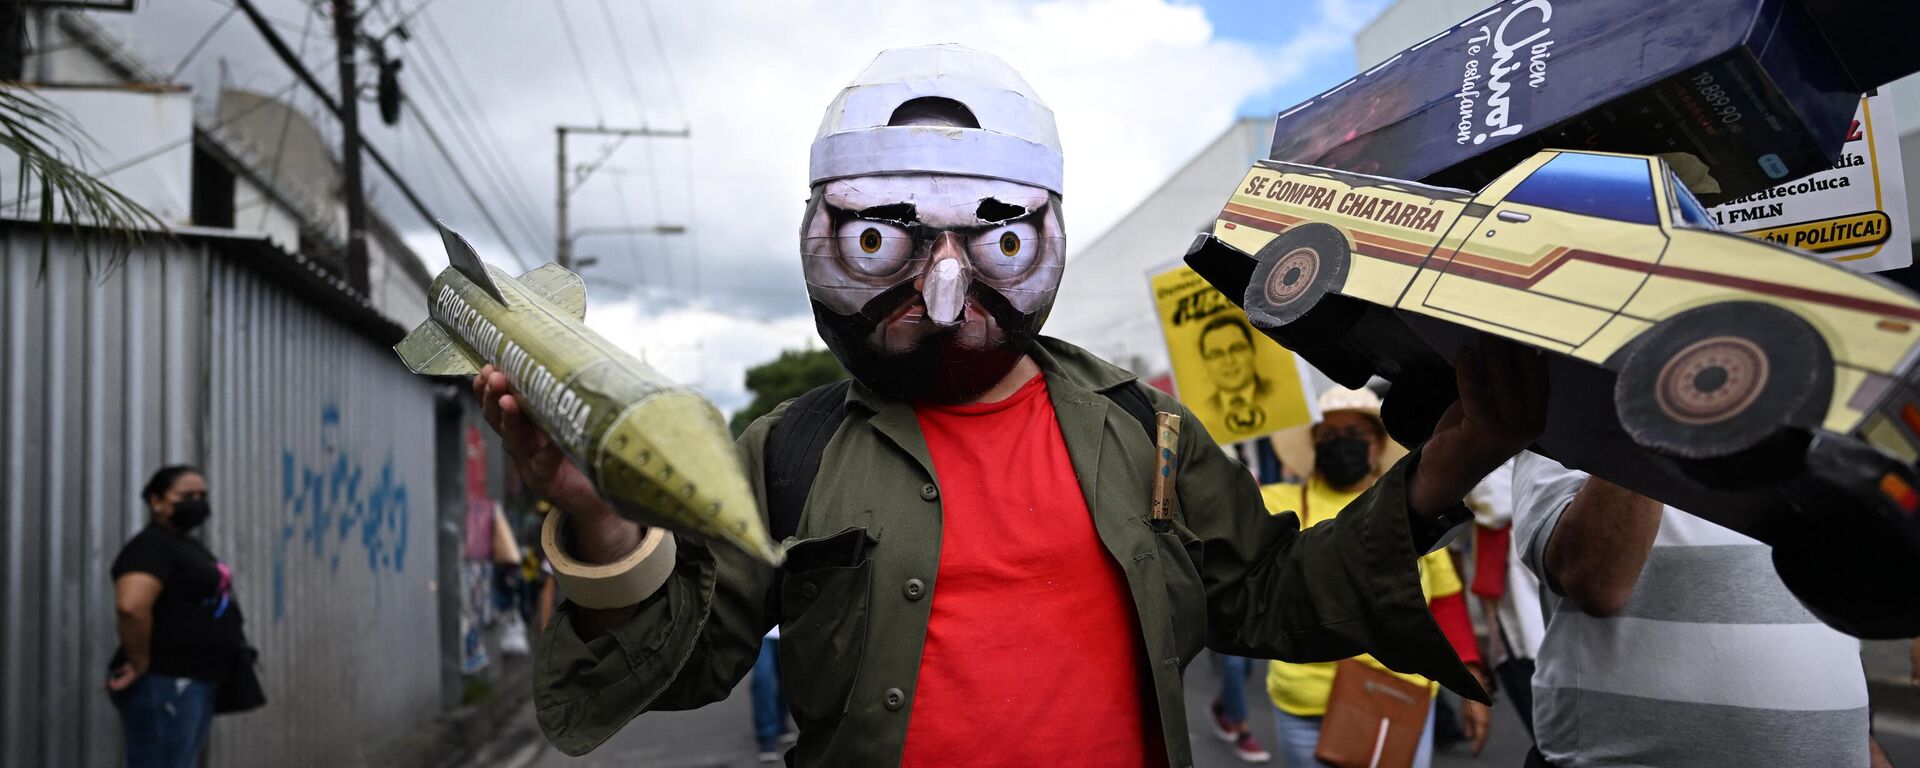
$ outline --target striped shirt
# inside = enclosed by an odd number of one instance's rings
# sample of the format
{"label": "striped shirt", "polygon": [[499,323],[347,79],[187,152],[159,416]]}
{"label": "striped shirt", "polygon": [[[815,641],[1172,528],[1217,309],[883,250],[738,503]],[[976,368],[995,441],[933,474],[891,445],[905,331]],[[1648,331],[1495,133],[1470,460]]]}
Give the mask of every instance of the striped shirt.
{"label": "striped shirt", "polygon": [[[1869,712],[1858,641],[1820,624],[1787,590],[1774,571],[1767,545],[1668,506],[1643,571],[1624,609],[1612,618],[1589,617],[1550,588],[1539,593],[1548,624],[1533,680],[1536,735],[1541,754],[1557,766],[1627,765],[1749,768],[1760,765],[1866,766]],[[1536,455],[1522,454],[1514,466],[1515,542],[1527,567],[1546,583],[1543,562],[1548,538],[1587,476]]]}

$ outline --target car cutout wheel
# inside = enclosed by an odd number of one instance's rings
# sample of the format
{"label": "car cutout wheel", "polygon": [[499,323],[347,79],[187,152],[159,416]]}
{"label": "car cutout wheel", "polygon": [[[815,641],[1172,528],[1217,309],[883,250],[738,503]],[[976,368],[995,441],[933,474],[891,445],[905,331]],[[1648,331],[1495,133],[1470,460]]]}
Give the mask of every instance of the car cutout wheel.
{"label": "car cutout wheel", "polygon": [[1767,474],[1754,468],[1798,459],[1793,445],[1803,445],[1808,430],[1822,422],[1832,389],[1833,361],[1825,341],[1811,324],[1785,308],[1758,302],[1722,302],[1692,309],[1664,320],[1641,336],[1619,366],[1614,395],[1616,411],[1621,425],[1635,443],[1653,452],[1690,462],[1704,481],[1729,466],[1745,466],[1745,472],[1730,473],[1754,482]]}
{"label": "car cutout wheel", "polygon": [[1311,247],[1299,247],[1285,254],[1268,276],[1265,286],[1268,301],[1276,307],[1284,307],[1304,295],[1313,278],[1319,269],[1320,254]]}
{"label": "car cutout wheel", "polygon": [[1345,236],[1328,224],[1308,224],[1288,229],[1272,240],[1255,255],[1257,264],[1243,299],[1243,305],[1254,324],[1264,330],[1276,330],[1300,320],[1316,307],[1327,294],[1337,292],[1344,283],[1348,265],[1348,246]]}
{"label": "car cutout wheel", "polygon": [[1695,342],[1674,355],[1659,373],[1656,397],[1661,410],[1677,422],[1696,425],[1712,424],[1738,417],[1754,404],[1763,390],[1769,374],[1769,362],[1765,351],[1752,340],[1735,336],[1718,336]]}

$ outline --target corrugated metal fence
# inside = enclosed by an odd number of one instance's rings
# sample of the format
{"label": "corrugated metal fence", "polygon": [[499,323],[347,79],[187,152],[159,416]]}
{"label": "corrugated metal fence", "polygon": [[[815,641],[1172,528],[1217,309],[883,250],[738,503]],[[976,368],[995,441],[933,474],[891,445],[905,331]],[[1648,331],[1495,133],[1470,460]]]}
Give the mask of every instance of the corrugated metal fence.
{"label": "corrugated metal fence", "polygon": [[249,524],[216,528],[211,543],[246,578],[249,637],[262,653],[261,677],[274,704],[258,713],[223,719],[215,729],[213,753],[225,765],[321,766],[382,763],[374,753],[411,725],[431,721],[440,705],[438,614],[435,604],[434,406],[430,386],[401,367],[391,350],[348,332],[305,303],[293,302],[257,274],[222,258],[210,263],[211,368],[206,435],[210,486],[222,509],[245,510]]}
{"label": "corrugated metal fence", "polygon": [[214,515],[206,529],[207,544],[235,571],[235,587],[271,704],[256,713],[217,719],[212,752],[216,766],[381,764],[371,751],[427,726],[440,712],[440,630],[436,600],[435,411],[431,384],[406,373],[390,352],[238,263],[228,247],[203,239],[159,240],[140,247],[118,269],[89,276],[70,249],[57,240],[44,277],[39,272],[39,232],[14,226],[0,232],[0,575],[0,768],[60,765],[107,766],[119,760],[119,722],[100,687],[116,640],[108,566],[122,543],[146,523],[137,492],[149,472],[166,463],[189,461],[207,469]]}
{"label": "corrugated metal fence", "polygon": [[149,473],[166,463],[201,460],[204,398],[206,259],[203,249],[152,244],[129,256],[122,268],[90,277],[82,261],[57,242],[41,275],[39,236],[17,228],[0,236],[0,410],[0,662],[0,766],[112,765],[119,757],[118,720],[102,691],[106,666],[117,641],[108,565],[124,541],[147,523],[138,495]]}

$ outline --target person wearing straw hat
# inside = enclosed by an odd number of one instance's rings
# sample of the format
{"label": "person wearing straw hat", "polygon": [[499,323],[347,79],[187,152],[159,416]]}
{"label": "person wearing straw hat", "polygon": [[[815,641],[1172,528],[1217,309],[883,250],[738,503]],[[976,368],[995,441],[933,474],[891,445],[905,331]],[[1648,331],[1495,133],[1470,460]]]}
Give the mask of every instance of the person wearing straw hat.
{"label": "person wearing straw hat", "polygon": [[[1305,479],[1301,482],[1264,485],[1261,492],[1270,513],[1297,512],[1303,530],[1334,519],[1345,506],[1368,489],[1382,472],[1409,452],[1389,437],[1380,416],[1381,399],[1370,390],[1333,387],[1323,392],[1317,400],[1318,422],[1281,431],[1272,440],[1286,471]],[[1314,756],[1328,702],[1337,662],[1297,663],[1274,661],[1268,667],[1267,690],[1276,708],[1275,725],[1278,740],[1273,750],[1289,768],[1321,765]],[[1442,547],[1419,558],[1420,583],[1436,622],[1467,666],[1484,684],[1487,679],[1462,593],[1462,585],[1446,550]],[[1485,741],[1491,713],[1484,704],[1463,700],[1462,723],[1477,755]],[[1433,712],[1431,703],[1413,768],[1424,768],[1431,764]],[[1392,673],[1427,690],[1437,696],[1438,686],[1418,675]],[[1391,673],[1371,656],[1362,654],[1357,660]]]}

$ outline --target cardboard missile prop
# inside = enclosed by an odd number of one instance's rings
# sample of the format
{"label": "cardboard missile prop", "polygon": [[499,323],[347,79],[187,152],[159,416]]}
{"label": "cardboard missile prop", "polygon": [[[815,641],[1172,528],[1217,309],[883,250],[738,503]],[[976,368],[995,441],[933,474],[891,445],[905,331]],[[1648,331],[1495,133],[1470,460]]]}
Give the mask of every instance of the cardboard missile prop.
{"label": "cardboard missile prop", "polygon": [[1572,148],[1660,155],[1705,182],[1692,188],[1710,206],[1833,166],[1861,94],[1920,69],[1920,47],[1912,44],[1911,31],[1920,25],[1920,4],[1901,0],[1502,0],[1279,115],[1269,159],[1476,190],[1543,148]]}
{"label": "cardboard missile prop", "polygon": [[1542,351],[1551,392],[1547,427],[1536,451],[1769,544],[1781,579],[1821,620],[1859,637],[1900,638],[1920,633],[1920,296],[1790,248],[1721,231],[1660,157],[1548,150],[1521,162],[1476,193],[1291,163],[1258,161],[1239,182],[1210,232],[1197,238],[1187,263],[1245,309],[1252,324],[1345,386],[1360,387],[1374,374],[1393,382],[1381,415],[1396,442],[1418,446],[1456,397],[1452,359],[1486,333]]}
{"label": "cardboard missile prop", "polygon": [[721,541],[769,564],[778,564],[781,556],[769,538],[725,424],[716,408],[696,392],[672,382],[584,326],[586,294],[581,277],[551,262],[516,278],[484,264],[462,236],[441,224],[440,231],[451,262],[429,287],[429,318],[394,347],[411,371],[424,375],[471,376],[488,363],[505,372],[524,411],[592,478],[600,492],[625,516],[641,523]]}

